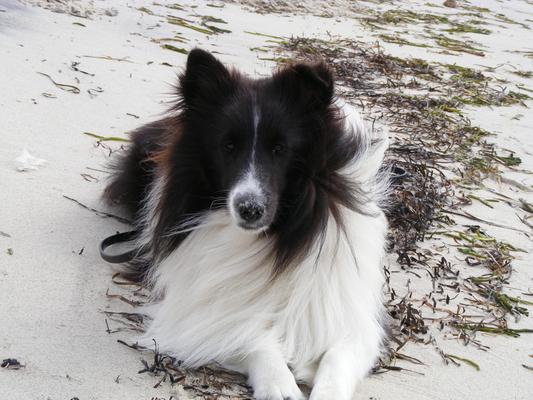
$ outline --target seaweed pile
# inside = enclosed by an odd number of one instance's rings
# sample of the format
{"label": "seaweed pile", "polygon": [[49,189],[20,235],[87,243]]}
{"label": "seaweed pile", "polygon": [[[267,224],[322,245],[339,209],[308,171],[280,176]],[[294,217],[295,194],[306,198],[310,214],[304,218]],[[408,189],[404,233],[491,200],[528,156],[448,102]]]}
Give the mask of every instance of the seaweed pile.
{"label": "seaweed pile", "polygon": [[173,357],[160,353],[156,342],[154,340],[154,349],[145,348],[136,344],[129,344],[119,339],[118,342],[132,349],[140,351],[144,353],[153,353],[150,362],[142,358],[141,361],[143,368],[137,372],[140,374],[149,373],[160,378],[153,387],[156,388],[167,382],[173,385],[179,383],[183,389],[189,393],[207,400],[214,400],[226,397],[231,397],[231,399],[251,399],[251,391],[244,378],[241,374],[231,371],[223,369],[218,366],[205,366],[195,369],[188,369],[181,366],[181,362]]}

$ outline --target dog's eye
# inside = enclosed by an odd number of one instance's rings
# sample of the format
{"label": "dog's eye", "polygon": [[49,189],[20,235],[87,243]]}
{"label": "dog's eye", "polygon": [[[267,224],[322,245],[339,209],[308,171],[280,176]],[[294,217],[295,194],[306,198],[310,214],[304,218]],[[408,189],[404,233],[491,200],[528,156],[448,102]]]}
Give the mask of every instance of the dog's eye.
{"label": "dog's eye", "polygon": [[272,150],[273,154],[279,154],[284,152],[285,150],[285,148],[283,144],[278,143],[276,144],[275,144]]}
{"label": "dog's eye", "polygon": [[230,153],[234,151],[235,149],[235,144],[233,142],[229,141],[224,144],[224,150],[228,153]]}

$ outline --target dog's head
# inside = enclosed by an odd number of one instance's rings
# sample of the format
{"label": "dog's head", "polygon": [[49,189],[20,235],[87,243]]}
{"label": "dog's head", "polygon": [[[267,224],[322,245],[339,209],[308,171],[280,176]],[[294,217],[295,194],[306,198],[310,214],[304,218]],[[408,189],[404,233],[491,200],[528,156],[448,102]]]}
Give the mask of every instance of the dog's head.
{"label": "dog's head", "polygon": [[237,225],[242,228],[254,232],[267,230],[280,216],[280,208],[289,206],[284,194],[299,186],[301,179],[309,179],[320,166],[312,163],[321,163],[320,157],[313,157],[324,145],[319,133],[323,128],[324,115],[330,111],[333,95],[333,78],[328,68],[323,64],[296,64],[283,68],[268,79],[251,80],[226,67],[209,53],[195,48],[189,53],[186,69],[180,80],[180,85],[184,122],[186,130],[196,135],[202,149],[207,178],[216,189]]}

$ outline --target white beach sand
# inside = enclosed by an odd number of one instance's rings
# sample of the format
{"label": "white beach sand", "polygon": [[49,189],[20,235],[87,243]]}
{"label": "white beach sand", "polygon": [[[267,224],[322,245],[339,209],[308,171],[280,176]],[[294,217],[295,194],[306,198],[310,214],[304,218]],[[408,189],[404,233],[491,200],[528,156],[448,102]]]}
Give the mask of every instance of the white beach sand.
{"label": "white beach sand", "polygon": [[[212,1],[224,8],[210,7],[209,2],[191,1],[179,2],[185,9],[166,11],[186,18],[209,14],[225,20],[231,33],[212,36],[166,23],[162,18],[139,11],[139,6],[160,10],[149,1],[75,1],[91,18],[81,18],[9,0],[0,1],[0,359],[15,358],[26,366],[18,370],[0,369],[0,397],[7,400],[114,399],[189,399],[180,386],[167,383],[152,388],[161,378],[136,373],[143,368],[140,359],[146,357],[117,343],[117,339],[128,339],[129,333],[106,334],[105,310],[133,311],[127,304],[106,297],[106,290],[117,294],[120,289],[111,284],[112,268],[98,256],[98,243],[104,237],[129,227],[111,218],[104,218],[63,197],[67,196],[95,209],[116,213],[101,203],[99,198],[106,180],[105,166],[110,151],[82,132],[126,138],[125,132],[162,115],[172,97],[172,86],[186,55],[164,49],[150,39],[170,37],[178,30],[191,40],[185,44],[171,44],[188,49],[196,45],[218,53],[221,59],[253,75],[267,74],[273,67],[272,55],[249,50],[267,44],[268,37],[249,34],[245,31],[288,37],[300,35],[326,37],[329,33],[371,42],[377,39],[354,19],[341,17],[347,2],[330,2],[333,18],[312,17],[313,2],[299,14],[254,14],[252,7]],[[533,373],[521,364],[533,366],[533,334],[513,338],[478,334],[490,349],[482,351],[435,331],[435,340],[451,354],[474,360],[480,367],[446,365],[432,346],[408,344],[403,352],[424,361],[425,365],[399,364],[420,374],[393,371],[368,378],[359,388],[356,399],[458,399],[508,399],[525,400],[533,398]],[[482,66],[498,67],[493,74],[533,88],[533,80],[512,75],[512,69],[533,71],[533,59],[507,50],[533,51],[533,33],[521,26],[495,22],[492,35],[475,39],[487,46],[486,57],[443,55],[421,48],[382,43],[392,55],[417,57],[478,68]],[[498,134],[490,139],[522,159],[522,170],[533,170],[533,112],[517,104],[509,107],[472,107],[468,114],[473,123]],[[530,233],[483,225],[489,233],[527,251],[518,255],[508,290],[514,296],[533,291],[532,231],[515,216],[524,212],[500,202],[491,209],[476,202],[466,209],[476,216]],[[489,181],[485,184],[516,200],[523,198],[533,204],[533,174],[505,169],[501,182]],[[528,1],[500,2],[493,0],[472,2],[533,26],[533,4]],[[24,151],[47,162],[33,171],[18,172],[16,160]],[[425,293],[429,280],[411,276],[411,286]],[[510,325],[533,329],[533,318],[525,317]],[[363,8],[382,7],[368,2],[348,2]],[[459,10],[438,8],[439,13],[455,13]],[[429,241],[426,246],[441,246],[443,242]],[[61,89],[42,73],[65,86]],[[422,7],[423,1],[416,1],[409,7]],[[115,150],[121,143],[110,143]],[[468,223],[457,216],[457,223]],[[405,275],[395,275],[399,282]],[[387,263],[394,266],[393,256]],[[68,92],[78,87],[79,93]]]}

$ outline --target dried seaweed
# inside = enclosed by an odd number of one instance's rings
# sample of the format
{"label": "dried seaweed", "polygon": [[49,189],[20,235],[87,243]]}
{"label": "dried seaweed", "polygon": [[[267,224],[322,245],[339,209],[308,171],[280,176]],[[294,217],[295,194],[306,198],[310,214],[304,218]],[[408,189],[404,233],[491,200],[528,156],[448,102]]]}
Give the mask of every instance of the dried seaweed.
{"label": "dried seaweed", "polygon": [[463,23],[457,23],[452,27],[444,30],[447,32],[452,33],[474,33],[487,35],[491,33],[491,30],[485,28],[481,28],[473,24]]}
{"label": "dried seaweed", "polygon": [[120,222],[131,225],[132,223],[131,221],[125,218],[109,213],[97,210],[91,207],[87,206],[75,199],[65,195],[63,195],[63,197],[94,213],[99,216],[105,218],[112,218]]}
{"label": "dried seaweed", "polygon": [[26,365],[22,365],[17,359],[13,358],[6,358],[8,359],[3,359],[1,364],[0,367],[6,369],[17,370],[22,368]]}
{"label": "dried seaweed", "polygon": [[180,26],[197,32],[202,33],[209,35],[220,33],[221,30],[216,31],[208,27],[202,27],[195,25],[191,22],[180,17],[169,15],[167,18],[167,22],[171,24]]}
{"label": "dried seaweed", "polygon": [[480,369],[479,365],[475,362],[469,359],[450,354],[445,354],[445,357],[448,359],[459,361],[461,361],[477,370],[478,371],[480,371]]}
{"label": "dried seaweed", "polygon": [[423,43],[416,43],[406,39],[402,37],[398,34],[393,35],[385,34],[382,34],[378,35],[383,41],[400,45],[405,45],[417,47],[421,47],[425,48],[430,47],[432,47],[427,44]]}
{"label": "dried seaweed", "polygon": [[46,77],[58,88],[64,91],[70,92],[71,93],[78,94],[80,93],[80,89],[76,86],[68,84],[65,84],[57,82],[49,75],[45,73],[39,72],[37,72],[37,73]]}
{"label": "dried seaweed", "polygon": [[140,374],[148,373],[159,378],[153,387],[158,388],[162,383],[167,382],[172,385],[176,384],[180,384],[184,390],[194,395],[201,396],[204,398],[223,399],[251,399],[252,395],[250,387],[246,384],[246,380],[244,376],[238,373],[226,370],[216,365],[211,365],[202,367],[195,369],[187,369],[182,366],[180,361],[173,357],[160,353],[157,343],[154,339],[154,349],[148,349],[137,344],[129,344],[119,339],[118,342],[134,350],[141,351],[147,355],[151,355],[150,360],[141,359],[143,368],[137,372]]}
{"label": "dried seaweed", "polygon": [[188,50],[174,46],[170,44],[164,44],[160,46],[162,47],[162,48],[176,52],[186,55],[188,54]]}
{"label": "dried seaweed", "polygon": [[83,132],[83,134],[96,138],[99,142],[110,141],[125,142],[129,142],[129,140],[125,138],[113,136],[103,136],[89,132]]}

